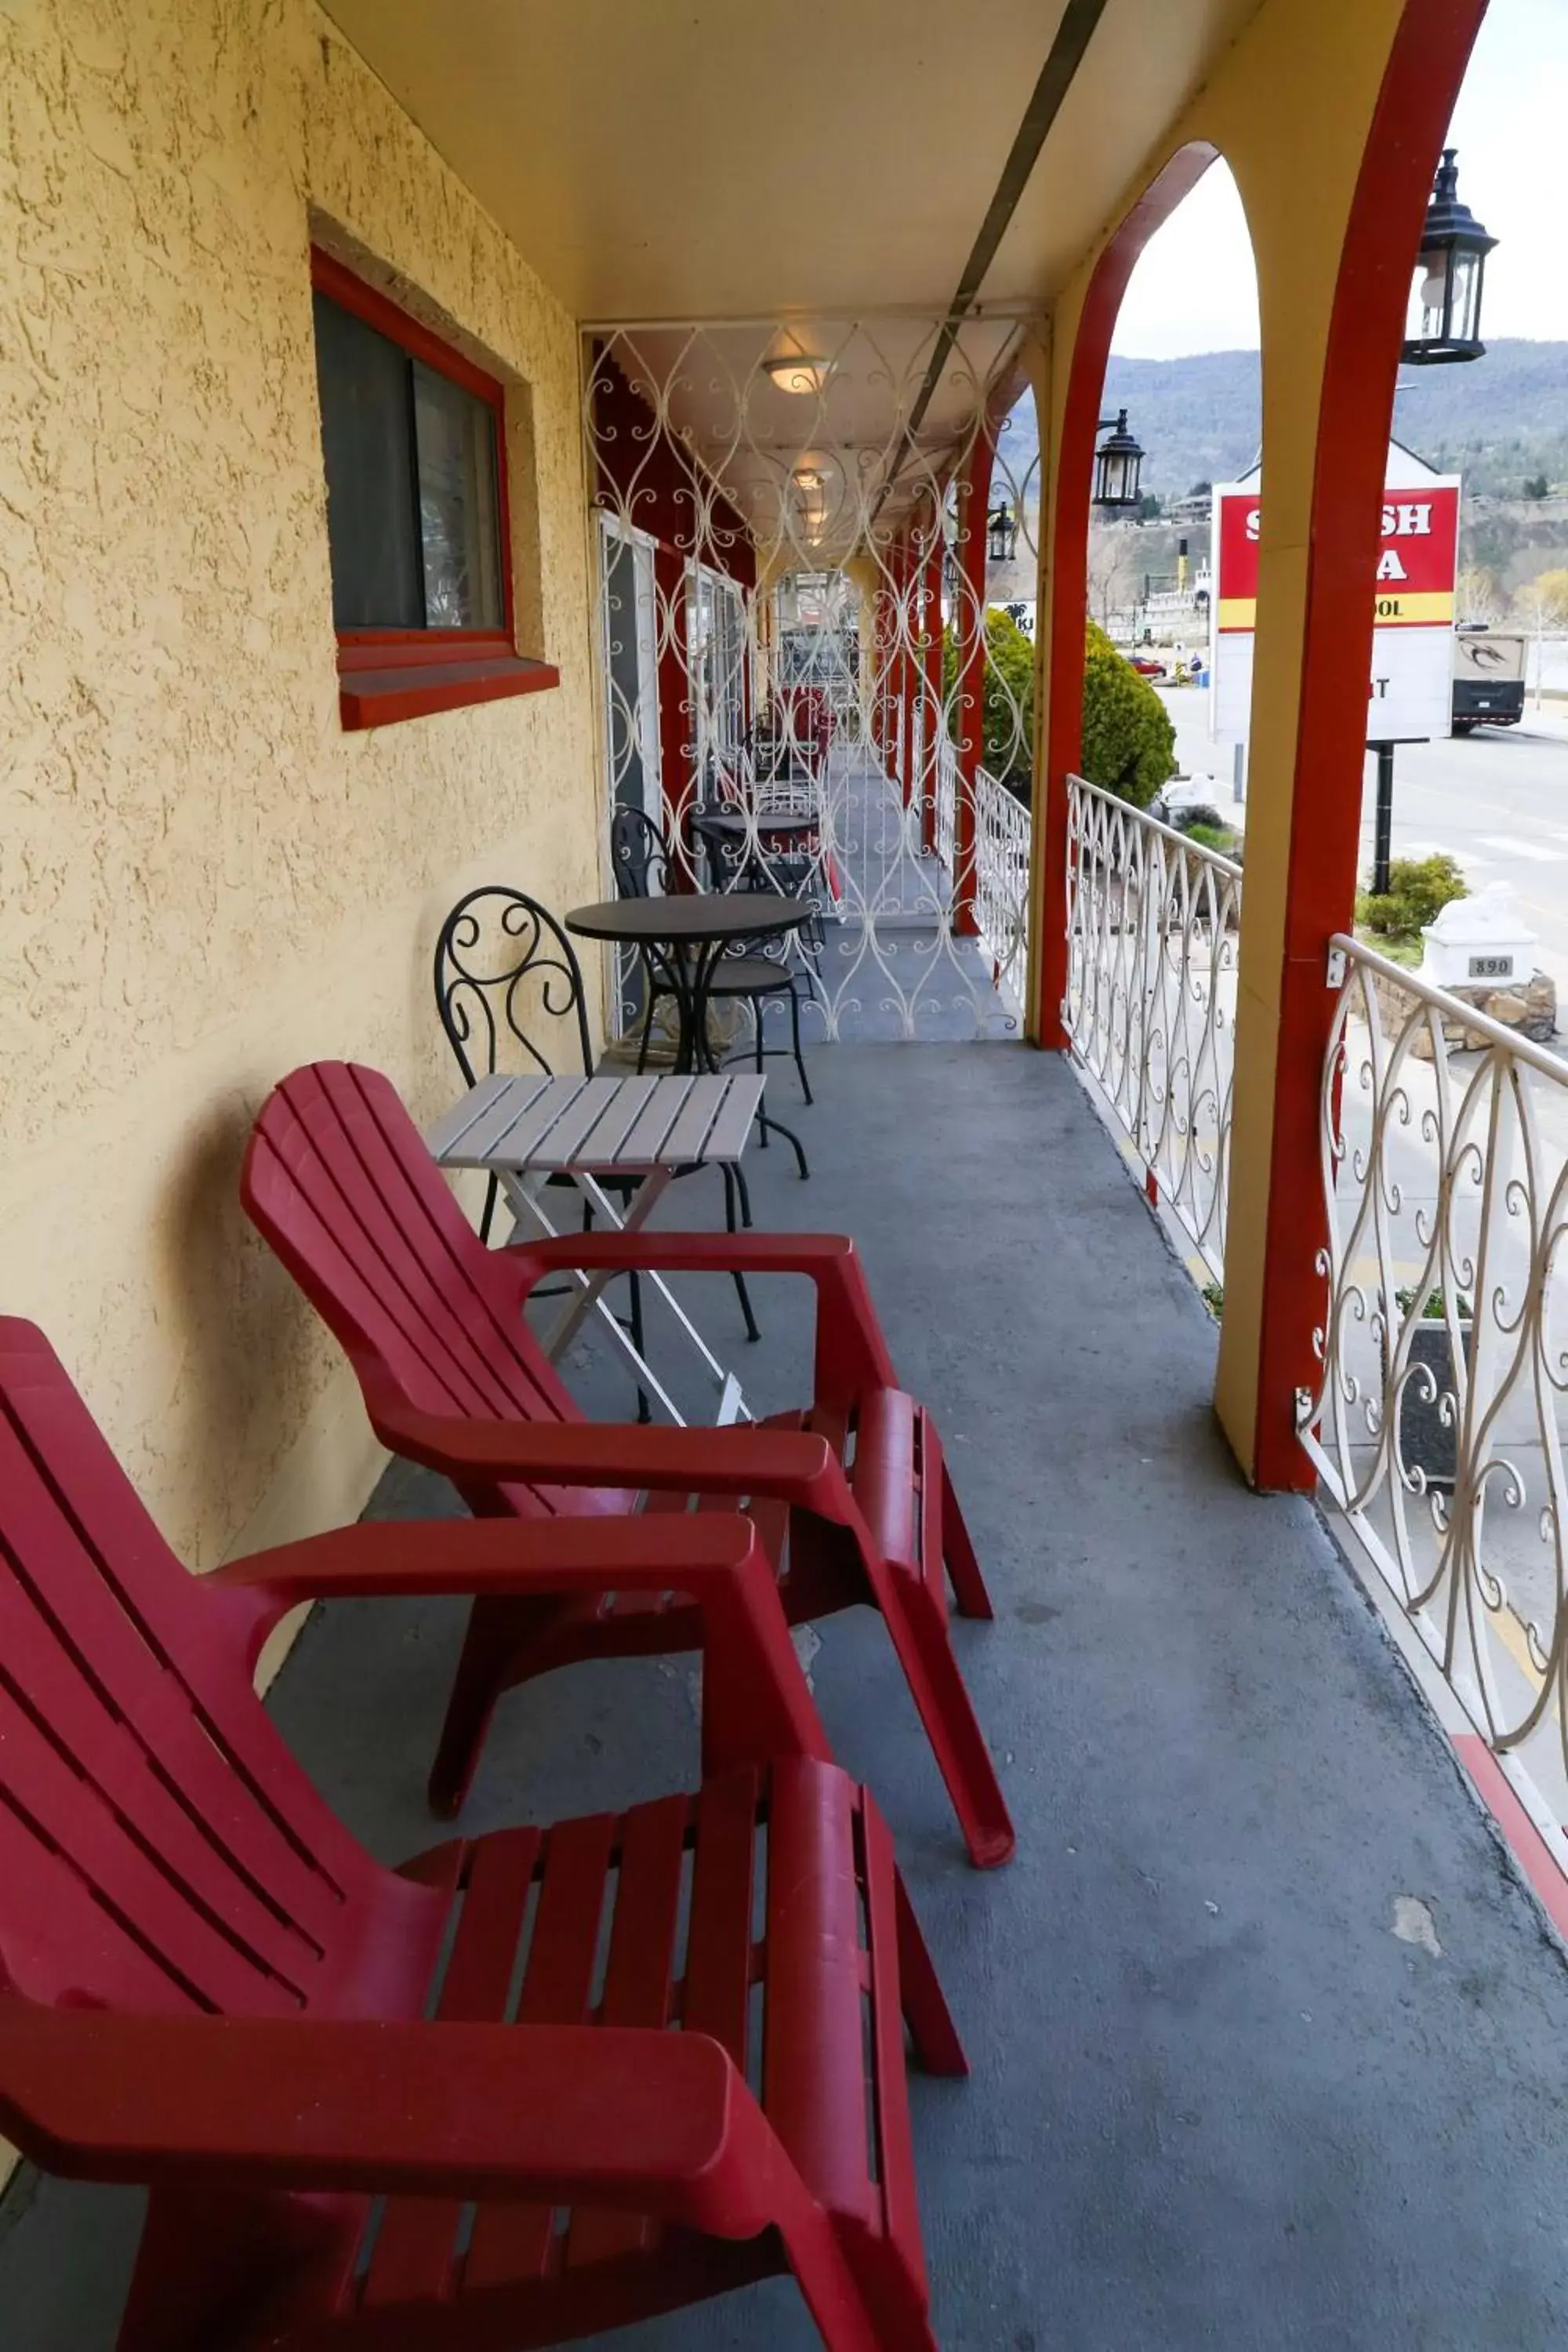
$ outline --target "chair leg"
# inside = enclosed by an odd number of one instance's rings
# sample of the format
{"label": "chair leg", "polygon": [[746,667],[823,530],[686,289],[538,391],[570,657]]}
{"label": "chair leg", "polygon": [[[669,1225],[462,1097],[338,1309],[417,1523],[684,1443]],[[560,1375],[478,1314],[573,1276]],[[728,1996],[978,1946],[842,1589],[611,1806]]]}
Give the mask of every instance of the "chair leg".
{"label": "chair leg", "polygon": [[448,1820],[459,1811],[468,1790],[498,1698],[519,1676],[514,1670],[519,1653],[531,1635],[538,1636],[556,1611],[556,1604],[512,1596],[473,1602],[428,1787],[428,1802],[433,1814]]}
{"label": "chair leg", "polygon": [[951,1644],[947,1624],[939,1603],[916,1572],[881,1561],[869,1580],[952,1804],[973,1863],[981,1869],[998,1866],[1012,1855],[1016,1839],[989,1750]]}
{"label": "chair leg", "polygon": [[479,1237],[482,1243],[488,1245],[495,1209],[499,1194],[499,1176],[492,1171],[488,1180],[484,1205],[479,1226]]}
{"label": "chair leg", "polygon": [[[749,1000],[754,1024],[755,1045],[755,1067],[757,1075],[762,1076],[763,1071],[763,1042],[762,1014],[759,1000],[753,998]],[[770,1144],[770,1127],[764,1112],[757,1120],[761,1149],[767,1150]]]}
{"label": "chair leg", "polygon": [[994,1613],[967,1527],[944,1460],[942,1468],[942,1519],[943,1556],[959,1612],[965,1617],[991,1621]]}
{"label": "chair leg", "polygon": [[[871,2282],[861,2282],[828,2217],[817,2207],[807,2205],[807,2210],[780,2220],[780,2231],[791,2268],[827,2352],[939,2352],[920,2297],[907,2281],[904,2293],[892,2296],[868,2292]],[[903,2307],[889,2310],[890,2301]]]}
{"label": "chair leg", "polygon": [[814,1099],[803,1057],[800,1027],[800,1002],[798,994],[792,984],[789,993],[794,1058],[799,1076],[806,1105],[812,1105]]}
{"label": "chair leg", "polygon": [[919,2063],[926,2072],[938,2075],[958,2076],[968,2074],[968,2063],[900,1870],[894,1874],[900,1996],[904,2015]]}
{"label": "chair leg", "polygon": [[[641,1277],[634,1267],[628,1275],[630,1334],[632,1344],[639,1357],[646,1358]],[[648,1423],[652,1418],[650,1401],[640,1383],[637,1388],[638,1412],[637,1416],[639,1423]]]}
{"label": "chair leg", "polygon": [[650,981],[647,984],[647,998],[636,1071],[640,1075],[644,1074],[650,1039],[657,993]]}
{"label": "chair leg", "polygon": [[[743,1190],[743,1179],[738,1166],[724,1162],[723,1172],[725,1187],[727,1231],[736,1232],[736,1188],[738,1183]],[[744,1276],[737,1271],[731,1277],[742,1309],[748,1339],[753,1342],[760,1340],[761,1335],[752,1309]],[[749,1202],[747,1201],[745,1223],[750,1223]]]}

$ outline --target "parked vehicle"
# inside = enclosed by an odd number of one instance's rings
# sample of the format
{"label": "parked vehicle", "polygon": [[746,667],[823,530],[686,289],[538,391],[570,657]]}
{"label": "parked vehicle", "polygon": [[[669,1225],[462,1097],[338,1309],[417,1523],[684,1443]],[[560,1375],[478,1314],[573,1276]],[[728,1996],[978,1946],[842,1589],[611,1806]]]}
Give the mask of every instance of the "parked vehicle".
{"label": "parked vehicle", "polygon": [[1455,736],[1468,734],[1476,725],[1508,726],[1519,723],[1523,715],[1526,639],[1522,635],[1497,631],[1484,626],[1461,625],[1455,633],[1452,715],[1452,731]]}
{"label": "parked vehicle", "polygon": [[1126,656],[1131,665],[1139,675],[1151,678],[1164,679],[1167,675],[1166,665],[1147,653],[1138,652]]}

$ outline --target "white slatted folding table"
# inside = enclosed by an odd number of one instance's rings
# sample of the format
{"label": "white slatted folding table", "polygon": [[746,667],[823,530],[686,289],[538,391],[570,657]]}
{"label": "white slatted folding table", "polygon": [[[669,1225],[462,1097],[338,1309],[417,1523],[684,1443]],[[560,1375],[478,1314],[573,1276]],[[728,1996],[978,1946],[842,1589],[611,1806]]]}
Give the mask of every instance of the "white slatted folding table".
{"label": "white slatted folding table", "polygon": [[[552,1176],[568,1176],[610,1230],[635,1231],[645,1224],[679,1168],[738,1162],[750,1137],[763,1089],[764,1078],[753,1075],[548,1076],[539,1074],[483,1078],[434,1125],[426,1140],[441,1166],[494,1173],[515,1215],[548,1236],[557,1234],[541,1198],[541,1187]],[[644,1387],[679,1424],[684,1418],[602,1295],[612,1276],[603,1271],[573,1275],[580,1292],[544,1339],[548,1355],[557,1361],[591,1312],[599,1314]],[[735,1375],[726,1371],[660,1276],[649,1273],[640,1278],[660,1297],[700,1355],[720,1391],[719,1421],[748,1418]],[[605,1179],[638,1178],[624,1217],[605,1187]]]}

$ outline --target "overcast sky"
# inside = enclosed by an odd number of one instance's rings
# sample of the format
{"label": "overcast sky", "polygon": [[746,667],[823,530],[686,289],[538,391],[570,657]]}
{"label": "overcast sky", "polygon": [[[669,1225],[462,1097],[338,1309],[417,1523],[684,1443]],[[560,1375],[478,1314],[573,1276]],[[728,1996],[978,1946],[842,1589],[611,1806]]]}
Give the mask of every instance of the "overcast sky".
{"label": "overcast sky", "polygon": [[[1487,335],[1568,340],[1568,261],[1564,260],[1563,140],[1568,122],[1568,0],[1492,0],[1456,110],[1449,141],[1459,149],[1460,195],[1500,243],[1487,265],[1483,330]],[[1254,268],[1240,199],[1224,163],[1217,163],[1152,242],[1132,276],[1112,346],[1122,356],[1165,358],[1214,350],[1258,347],[1258,334]]]}

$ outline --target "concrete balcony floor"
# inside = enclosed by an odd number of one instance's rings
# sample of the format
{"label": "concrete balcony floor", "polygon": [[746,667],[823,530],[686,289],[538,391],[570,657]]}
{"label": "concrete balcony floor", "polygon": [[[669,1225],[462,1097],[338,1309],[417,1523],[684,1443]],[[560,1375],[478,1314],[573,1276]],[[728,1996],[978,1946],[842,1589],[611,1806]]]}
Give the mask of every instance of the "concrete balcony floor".
{"label": "concrete balcony floor", "polygon": [[[831,1736],[881,1794],[972,2054],[968,2084],[911,2083],[936,2333],[946,2352],[1185,2352],[1202,2346],[1476,2351],[1561,2346],[1568,2333],[1567,1969],[1310,1507],[1245,1491],[1210,1421],[1215,1332],[1066,1066],[1015,1045],[819,1048],[817,1107],[795,1112],[794,1076],[777,1063],[770,1091],[809,1143],[811,1183],[780,1148],[749,1156],[759,1224],[849,1229],[859,1238],[903,1379],[937,1410],[998,1608],[994,1625],[958,1624],[959,1650],[1016,1811],[1021,1848],[1002,1874],[970,1871],[880,1626],[865,1612],[827,1622],[811,1668]],[[277,1686],[276,1712],[318,1781],[377,1852],[397,1859],[431,1840],[420,1794],[460,1625],[456,1608],[360,1606],[317,1617]],[[470,1827],[616,1804],[685,1784],[696,1766],[692,1661],[573,1669],[506,1701],[471,1809]],[[7,2352],[104,2352],[112,2342],[139,2214],[134,2195],[24,2179],[0,2247],[0,2339]],[[763,1344],[745,1349],[731,1293],[703,1290],[701,1318],[762,1410],[799,1392],[807,1300],[777,1282],[757,1285]],[[817,2341],[789,2282],[616,2337],[626,2346],[799,2352]],[[437,1483],[395,1472],[377,1500],[382,1511],[447,1508]],[[694,1223],[717,1215],[706,1178],[678,1186],[670,1207]]]}

